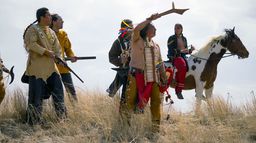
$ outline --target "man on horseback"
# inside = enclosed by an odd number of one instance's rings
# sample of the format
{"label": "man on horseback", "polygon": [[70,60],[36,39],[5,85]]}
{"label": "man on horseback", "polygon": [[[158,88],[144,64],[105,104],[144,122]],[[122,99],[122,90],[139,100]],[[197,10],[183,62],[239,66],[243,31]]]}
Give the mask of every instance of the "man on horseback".
{"label": "man on horseback", "polygon": [[128,19],[126,19],[121,22],[121,27],[119,31],[119,35],[120,34],[116,40],[114,42],[109,52],[109,62],[114,65],[118,67],[119,68],[112,68],[117,71],[114,81],[111,84],[107,90],[107,93],[108,91],[110,97],[113,97],[121,86],[123,86],[122,88],[121,99],[121,103],[124,99],[124,95],[125,93],[127,80],[129,67],[130,55],[130,43],[131,35],[133,27],[132,21]]}
{"label": "man on horseback", "polygon": [[169,37],[167,44],[168,48],[168,54],[167,56],[169,60],[174,66],[177,70],[176,77],[175,76],[176,84],[175,91],[178,98],[179,99],[184,99],[182,94],[182,90],[184,87],[185,78],[187,69],[187,63],[186,59],[187,59],[186,55],[189,54],[191,54],[195,47],[191,46],[191,49],[188,49],[186,36],[185,38],[183,35],[183,29],[182,25],[178,23],[174,25],[175,34]]}

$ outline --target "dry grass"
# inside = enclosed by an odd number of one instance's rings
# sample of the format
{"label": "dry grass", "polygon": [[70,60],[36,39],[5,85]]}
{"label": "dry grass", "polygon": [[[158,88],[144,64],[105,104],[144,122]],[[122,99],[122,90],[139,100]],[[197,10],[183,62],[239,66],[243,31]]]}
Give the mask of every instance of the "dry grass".
{"label": "dry grass", "polygon": [[152,135],[151,130],[151,123],[149,109],[142,115],[133,115],[132,120],[132,124],[130,127],[122,121],[119,116],[119,98],[111,98],[99,92],[88,92],[84,91],[79,94],[79,103],[74,106],[69,102],[68,97],[65,101],[68,109],[68,120],[64,123],[58,123],[54,111],[51,100],[45,101],[43,115],[47,122],[46,126],[30,126],[25,123],[26,103],[27,98],[25,93],[18,89],[9,94],[0,106],[0,142],[35,143],[46,143],[51,142],[56,143],[63,142],[86,143],[129,142],[137,142],[182,143],[247,143],[256,142],[256,99],[254,96],[252,101],[244,106],[244,108],[238,108],[220,98],[211,100],[199,114],[189,113],[185,114],[174,111],[171,112],[171,118],[168,120],[165,119],[167,115],[163,114],[160,133]]}

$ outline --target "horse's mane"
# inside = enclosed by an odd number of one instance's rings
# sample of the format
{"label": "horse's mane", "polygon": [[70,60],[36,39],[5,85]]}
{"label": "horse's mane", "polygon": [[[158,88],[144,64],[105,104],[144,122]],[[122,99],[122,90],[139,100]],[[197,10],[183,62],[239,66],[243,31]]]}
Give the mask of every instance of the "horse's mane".
{"label": "horse's mane", "polygon": [[216,42],[221,40],[222,39],[226,37],[222,35],[216,37],[212,37],[206,45],[201,48],[195,53],[192,55],[198,56],[196,55],[201,55],[208,52],[209,50],[210,47],[211,49],[212,44],[216,43]]}
{"label": "horse's mane", "polygon": [[221,35],[216,37],[211,38],[211,40],[204,46],[200,49],[199,48],[198,52],[194,53],[193,55],[197,56],[199,55],[203,55],[203,54],[208,52],[212,45],[218,41],[220,42],[220,40],[224,39],[226,41],[228,38],[236,36],[234,32],[234,28],[232,29],[226,29],[224,30],[226,34],[225,35]]}

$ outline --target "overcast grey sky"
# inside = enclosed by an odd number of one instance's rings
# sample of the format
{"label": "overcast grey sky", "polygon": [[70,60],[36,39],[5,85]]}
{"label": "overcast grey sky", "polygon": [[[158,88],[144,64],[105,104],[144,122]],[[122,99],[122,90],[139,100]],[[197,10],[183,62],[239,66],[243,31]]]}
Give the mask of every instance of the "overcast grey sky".
{"label": "overcast grey sky", "polygon": [[[23,0],[1,0],[0,19],[1,19],[0,34],[0,52],[5,64],[8,68],[15,64],[15,70],[16,78],[13,85],[7,87],[10,90],[18,86],[26,89],[26,86],[20,82],[20,78],[25,69],[26,59],[26,53],[23,47],[23,42],[22,35],[26,26],[33,22],[36,18],[35,14],[37,9],[43,7],[48,7],[51,13],[57,13],[63,17],[64,21],[64,28],[67,32],[72,42],[73,48],[77,56],[97,56],[97,60],[79,61],[74,64],[69,64],[85,82],[85,84],[80,83],[73,75],[74,84],[78,87],[84,89],[104,91],[114,78],[115,72],[110,69],[112,66],[108,61],[108,52],[113,42],[118,35],[118,31],[121,20],[127,18],[132,19],[135,24],[140,22],[152,14],[158,12],[162,12],[171,8],[172,0],[127,0],[125,1],[119,0]],[[171,14],[163,17],[153,22],[157,29],[157,34],[154,40],[160,45],[163,59],[166,59],[167,47],[166,45],[168,37],[173,34],[173,27],[175,23],[182,23],[184,28],[184,34],[187,38],[189,44],[193,44],[198,49],[207,43],[211,37],[222,34],[224,29],[236,27],[236,33],[240,38],[251,54],[248,59],[239,60],[236,56],[224,59],[220,62],[218,69],[218,76],[215,85],[214,93],[217,95],[222,95],[226,98],[227,92],[234,98],[243,100],[251,94],[251,91],[256,90],[256,78],[255,74],[256,66],[255,36],[256,30],[256,0],[174,0],[176,8],[191,8],[182,15]],[[179,105],[194,99],[194,91],[184,93],[187,100],[177,103]],[[169,90],[173,93],[172,89]]]}

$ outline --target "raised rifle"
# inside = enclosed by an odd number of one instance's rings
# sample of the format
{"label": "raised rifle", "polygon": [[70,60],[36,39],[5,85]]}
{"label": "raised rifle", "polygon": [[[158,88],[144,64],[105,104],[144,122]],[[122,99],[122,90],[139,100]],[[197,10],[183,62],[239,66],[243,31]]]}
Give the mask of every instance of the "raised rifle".
{"label": "raised rifle", "polygon": [[[83,60],[96,59],[96,56],[87,56],[85,57],[76,57],[78,61],[79,60]],[[66,61],[71,61],[72,58],[66,57],[63,59]]]}
{"label": "raised rifle", "polygon": [[70,72],[74,74],[83,84],[84,82],[72,69],[68,66],[66,62],[61,59],[60,57],[56,56],[55,57],[55,62],[58,64],[60,64],[67,68]]}

